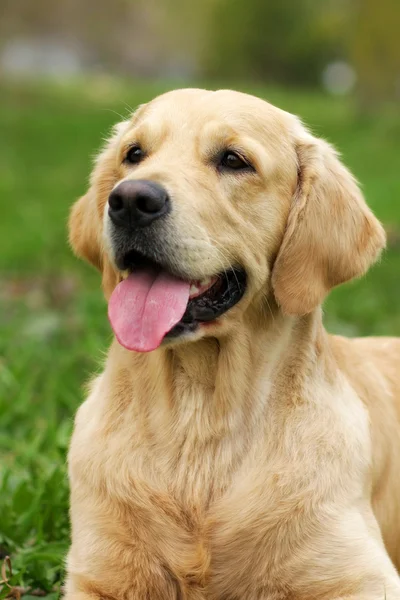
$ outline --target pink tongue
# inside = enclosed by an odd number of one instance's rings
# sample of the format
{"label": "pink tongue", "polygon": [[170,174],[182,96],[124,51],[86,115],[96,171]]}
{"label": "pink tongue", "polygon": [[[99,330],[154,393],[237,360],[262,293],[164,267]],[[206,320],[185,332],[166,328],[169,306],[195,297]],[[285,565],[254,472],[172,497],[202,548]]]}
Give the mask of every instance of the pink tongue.
{"label": "pink tongue", "polygon": [[170,331],[181,319],[186,309],[189,299],[189,283],[174,277],[165,272],[155,273],[138,272],[130,274],[128,278],[118,284],[109,300],[108,313],[109,319],[114,332],[120,344],[127,349],[142,352],[152,351],[160,345],[166,333]]}

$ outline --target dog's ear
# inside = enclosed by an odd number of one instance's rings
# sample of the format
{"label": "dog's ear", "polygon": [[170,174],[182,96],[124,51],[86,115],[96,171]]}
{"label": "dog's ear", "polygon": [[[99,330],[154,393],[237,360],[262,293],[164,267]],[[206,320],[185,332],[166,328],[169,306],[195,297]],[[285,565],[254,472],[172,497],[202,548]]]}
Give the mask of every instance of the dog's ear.
{"label": "dog's ear", "polygon": [[98,209],[95,190],[92,185],[87,193],[83,196],[73,205],[69,219],[69,241],[74,252],[77,256],[86,260],[101,271],[102,269],[102,261],[101,221]]}
{"label": "dog's ear", "polygon": [[69,219],[69,238],[72,249],[77,256],[86,260],[103,273],[103,288],[107,299],[118,281],[118,276],[103,248],[103,216],[109,194],[118,177],[115,155],[115,146],[126,125],[125,121],[115,126],[111,137],[104,148],[96,159],[93,171],[90,180],[90,186],[88,192],[73,205]]}
{"label": "dog's ear", "polygon": [[283,240],[274,265],[272,275],[272,284],[275,296],[284,313],[291,314],[307,314],[320,304],[330,289],[353,278],[363,275],[378,257],[385,244],[385,234],[383,228],[366,204],[354,178],[338,159],[338,155],[329,144],[312,136],[302,129],[296,140],[296,148],[298,159],[298,184]]}

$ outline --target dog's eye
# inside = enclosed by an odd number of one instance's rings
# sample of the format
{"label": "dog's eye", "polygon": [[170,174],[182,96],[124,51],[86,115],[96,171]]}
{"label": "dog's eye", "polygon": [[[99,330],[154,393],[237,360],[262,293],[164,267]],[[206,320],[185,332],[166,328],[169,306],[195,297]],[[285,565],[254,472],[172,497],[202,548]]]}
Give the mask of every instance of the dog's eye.
{"label": "dog's eye", "polygon": [[142,161],[145,155],[142,149],[137,145],[133,145],[126,154],[125,161],[131,164],[137,164]]}
{"label": "dog's eye", "polygon": [[235,152],[231,151],[226,151],[222,156],[219,164],[220,168],[225,169],[237,171],[240,170],[248,169],[250,165],[242,158]]}

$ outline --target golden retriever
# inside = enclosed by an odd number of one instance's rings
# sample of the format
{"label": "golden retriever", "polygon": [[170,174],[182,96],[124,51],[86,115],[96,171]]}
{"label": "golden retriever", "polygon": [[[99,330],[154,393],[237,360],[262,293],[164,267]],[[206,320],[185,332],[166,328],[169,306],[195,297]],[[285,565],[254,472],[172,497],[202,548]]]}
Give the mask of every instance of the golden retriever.
{"label": "golden retriever", "polygon": [[91,383],[89,396],[78,411],[69,454],[72,536],[65,591],[67,600],[201,600],[369,600],[400,599],[400,444],[400,342],[394,339],[347,339],[328,335],[323,327],[320,304],[331,288],[366,272],[385,246],[385,232],[364,201],[356,183],[329,144],[312,136],[297,118],[255,97],[237,92],[188,89],[166,93],[138,109],[129,120],[119,124],[96,161],[89,190],[74,206],[70,218],[70,241],[75,252],[100,269],[115,337],[102,373]]}

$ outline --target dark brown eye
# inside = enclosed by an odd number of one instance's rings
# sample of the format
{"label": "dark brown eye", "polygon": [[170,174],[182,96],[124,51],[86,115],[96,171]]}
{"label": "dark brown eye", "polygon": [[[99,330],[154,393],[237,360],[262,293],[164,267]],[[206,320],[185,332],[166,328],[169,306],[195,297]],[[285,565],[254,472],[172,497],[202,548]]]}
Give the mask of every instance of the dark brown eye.
{"label": "dark brown eye", "polygon": [[127,162],[131,164],[137,164],[142,161],[144,157],[144,153],[140,147],[141,146],[135,145],[130,148],[126,155],[125,160]]}
{"label": "dark brown eye", "polygon": [[249,169],[249,164],[244,161],[238,154],[232,151],[226,151],[223,155],[220,161],[219,166],[225,169],[237,171],[240,170]]}

